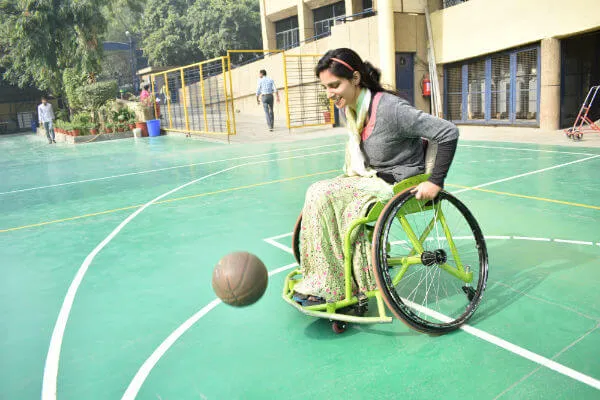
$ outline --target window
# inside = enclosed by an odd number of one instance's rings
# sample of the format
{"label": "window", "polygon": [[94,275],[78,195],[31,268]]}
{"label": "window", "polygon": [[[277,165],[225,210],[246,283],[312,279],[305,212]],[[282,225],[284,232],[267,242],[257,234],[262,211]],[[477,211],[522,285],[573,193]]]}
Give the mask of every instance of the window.
{"label": "window", "polygon": [[444,0],[443,3],[443,8],[446,8],[463,3],[469,0]]}
{"label": "window", "polygon": [[363,0],[362,3],[363,7],[363,11],[368,10],[372,10],[373,8],[373,0]]}
{"label": "window", "polygon": [[524,51],[518,52],[516,56],[516,105],[515,109],[516,115],[516,119],[523,120],[537,120],[537,51],[533,49]]}
{"label": "window", "polygon": [[448,66],[446,70],[447,88],[447,118],[450,120],[462,120],[462,65]]}
{"label": "window", "polygon": [[335,23],[335,19],[341,17],[345,16],[345,4],[344,0],[339,2],[322,7],[313,10],[314,26],[315,36],[322,36],[329,35],[331,28]]}
{"label": "window", "polygon": [[276,40],[276,45],[278,49],[287,49],[299,46],[299,35],[298,20],[297,16],[294,16],[275,22]]}
{"label": "window", "polygon": [[467,95],[468,101],[468,114],[467,118],[470,120],[479,120],[485,118],[485,60],[481,60],[468,64],[468,91]]}
{"label": "window", "polygon": [[511,85],[510,72],[510,55],[505,54],[503,55],[492,56],[491,61],[491,113],[490,118],[496,120],[508,120],[509,118]]}
{"label": "window", "polygon": [[445,94],[446,116],[450,121],[466,123],[470,121],[481,123],[508,124],[529,124],[538,122],[539,93],[538,89],[539,85],[538,81],[539,47],[509,51],[491,55],[484,58],[471,60],[446,66]]}

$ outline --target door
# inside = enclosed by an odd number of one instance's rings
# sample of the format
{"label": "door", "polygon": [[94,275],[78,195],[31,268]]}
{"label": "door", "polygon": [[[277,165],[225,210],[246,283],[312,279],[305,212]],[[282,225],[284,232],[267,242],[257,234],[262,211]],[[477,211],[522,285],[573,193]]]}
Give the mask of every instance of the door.
{"label": "door", "polygon": [[401,97],[408,101],[412,105],[414,106],[414,53],[396,53],[396,89],[399,93]]}

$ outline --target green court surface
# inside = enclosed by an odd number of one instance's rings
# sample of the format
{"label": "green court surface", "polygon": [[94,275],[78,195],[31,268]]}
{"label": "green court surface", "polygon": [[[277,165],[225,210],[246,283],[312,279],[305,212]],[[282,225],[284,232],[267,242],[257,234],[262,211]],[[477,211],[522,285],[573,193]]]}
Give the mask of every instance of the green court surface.
{"label": "green court surface", "polygon": [[[487,239],[490,264],[488,287],[479,310],[464,329],[442,336],[429,336],[412,330],[398,320],[386,325],[351,325],[346,333],[335,335],[328,321],[304,316],[281,299],[283,276],[295,265],[290,250],[291,232],[310,183],[340,174],[345,136],[282,143],[229,145],[175,137],[141,138],[74,146],[48,144],[33,135],[13,135],[0,139],[0,274],[0,399],[243,399],[600,399],[600,186],[598,180],[600,149],[463,141],[460,145],[445,187],[465,202],[478,220]],[[241,249],[258,255],[272,272],[265,296],[254,305],[240,310],[217,302],[211,286],[212,268],[224,254]]]}

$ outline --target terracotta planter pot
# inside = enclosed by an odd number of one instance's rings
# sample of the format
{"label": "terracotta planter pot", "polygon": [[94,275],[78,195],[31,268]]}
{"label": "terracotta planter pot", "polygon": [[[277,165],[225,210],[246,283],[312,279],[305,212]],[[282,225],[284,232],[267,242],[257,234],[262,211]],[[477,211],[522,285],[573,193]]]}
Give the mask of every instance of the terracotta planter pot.
{"label": "terracotta planter pot", "polygon": [[90,134],[95,135],[99,134],[98,133],[98,129],[94,128],[90,129]]}
{"label": "terracotta planter pot", "polygon": [[75,128],[72,132],[72,135],[75,136],[79,136],[80,134],[80,130],[76,129]]}
{"label": "terracotta planter pot", "polygon": [[132,130],[136,128],[136,124],[134,123],[130,123],[132,124],[128,124],[129,129]]}
{"label": "terracotta planter pot", "polygon": [[141,129],[142,131],[142,137],[147,137],[149,136],[146,122],[136,122],[135,125],[135,127]]}

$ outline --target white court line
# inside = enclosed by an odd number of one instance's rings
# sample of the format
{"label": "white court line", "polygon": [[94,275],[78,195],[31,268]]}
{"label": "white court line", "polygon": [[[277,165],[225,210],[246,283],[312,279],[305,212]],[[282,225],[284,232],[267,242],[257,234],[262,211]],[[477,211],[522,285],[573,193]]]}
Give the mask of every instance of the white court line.
{"label": "white court line", "polygon": [[544,241],[548,242],[552,240],[549,238],[530,237],[528,237],[514,236],[513,238],[518,240],[522,240],[539,241]]}
{"label": "white court line", "polygon": [[[466,324],[459,327],[464,331],[487,342],[495,345],[552,370],[585,384],[600,390],[600,381],[594,378],[579,372],[540,355],[484,331]],[[404,302],[423,313],[443,322],[449,322],[453,319],[445,315],[403,298]],[[291,252],[290,247],[287,252]]]}
{"label": "white court line", "polygon": [[[126,393],[127,397],[124,395],[123,399],[134,399],[149,373],[160,357],[158,357],[152,362],[155,364],[150,364],[149,370],[146,363],[143,363],[146,367],[143,373],[138,372],[134,378],[137,381],[130,392],[129,386]],[[479,187],[485,186],[507,180],[515,179],[519,177],[541,172],[551,169],[557,168],[577,162],[581,162],[594,157],[600,157],[600,155],[595,155],[597,156],[587,158],[583,160],[578,160],[570,163],[562,164],[558,166],[547,168],[543,170],[534,171],[530,173],[515,176],[492,182],[478,186]],[[265,241],[293,255],[292,249],[276,242],[274,242],[273,238],[266,238]],[[292,235],[294,233],[289,233],[285,234],[279,235],[276,238],[280,238]],[[169,349],[166,347],[161,355]],[[133,380],[130,386],[130,388],[133,384]],[[278,243],[276,245],[272,243]]]}
{"label": "white court line", "polygon": [[77,272],[69,287],[61,308],[56,322],[52,334],[43,374],[42,400],[51,400],[56,399],[57,391],[58,368],[62,343],[67,322],[72,308],[77,291],[90,265],[96,256],[125,226],[146,208],[165,197],[178,191],[188,186],[208,178],[234,169],[251,165],[256,165],[286,160],[318,156],[319,155],[336,153],[343,150],[332,151],[288,157],[271,160],[254,161],[240,164],[221,170],[191,181],[165,193],[148,202],[134,212],[122,222],[87,256]]}
{"label": "white court line", "polygon": [[526,151],[533,152],[552,153],[565,154],[582,155],[591,156],[595,154],[593,153],[571,152],[566,151],[550,150],[533,149],[525,148],[521,148],[507,147],[497,146],[475,145],[470,145],[462,144],[458,146],[461,147],[481,148],[492,149],[507,150]]}
{"label": "white court line", "polygon": [[[324,145],[291,150],[247,156],[204,162],[183,165],[142,171],[89,179],[84,180],[67,182],[63,183],[36,187],[15,190],[4,192],[0,192],[0,195],[10,194],[43,189],[92,182],[117,178],[151,173],[174,169],[191,167],[192,166],[205,165],[222,162],[233,161],[257,157],[299,151],[316,149],[320,148],[338,146],[342,144],[336,144]],[[525,149],[506,147],[484,146],[470,145],[461,144],[457,147],[469,147],[495,149],[540,152],[567,154],[580,155],[586,155],[590,156],[594,154],[588,153],[568,152],[548,150],[529,149]]]}
{"label": "white court line", "polygon": [[[137,372],[124,393],[121,400],[131,400],[135,399],[147,377],[155,365],[166,352],[183,334],[204,316],[222,302],[219,298],[213,300],[182,324],[166,338],[143,364]],[[269,277],[297,266],[295,262],[269,272]]]}
{"label": "white court line", "polygon": [[4,192],[0,192],[0,195],[10,194],[36,190],[71,185],[118,178],[129,176],[139,175],[152,173],[181,168],[187,168],[193,166],[206,165],[224,162],[234,161],[265,156],[287,153],[308,150],[312,150],[327,147],[338,146],[341,144],[333,144],[329,145],[326,145],[290,150],[281,151],[248,156],[237,157],[233,158],[202,162],[156,169],[128,173],[104,177],[94,178],[84,180],[74,181],[57,184],[35,187],[15,190]]}
{"label": "white court line", "polygon": [[[266,242],[272,245],[281,249],[282,250],[291,254],[293,254],[293,250],[290,248],[274,240],[274,238],[270,238],[266,239],[262,239]],[[293,233],[289,234],[287,234],[283,236],[279,236],[279,238],[292,235]]]}
{"label": "white court line", "polygon": [[294,235],[293,234],[293,232],[289,232],[291,233],[288,233],[276,236],[266,239],[264,240],[275,240],[290,236]]}
{"label": "white court line", "polygon": [[540,173],[550,170],[559,168],[573,164],[580,163],[592,159],[600,157],[600,155],[594,155],[586,158],[573,161],[533,171],[525,173],[502,179],[494,181],[464,189],[459,190],[451,192],[453,194],[461,193],[475,189],[488,186],[499,183],[504,182],[522,177]]}
{"label": "white court line", "polygon": [[565,243],[575,244],[588,245],[593,245],[593,242],[581,241],[568,240],[558,239],[552,239],[556,242]]}

